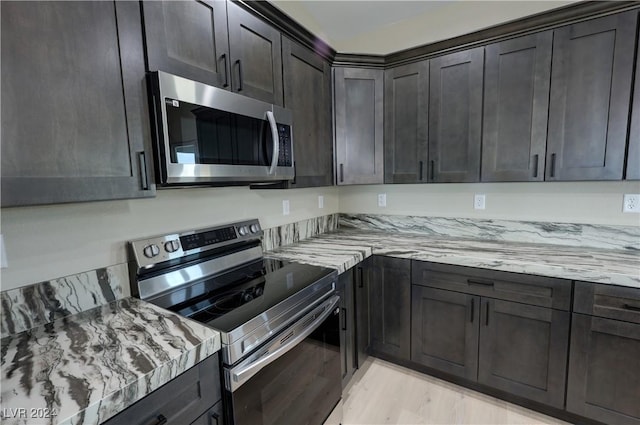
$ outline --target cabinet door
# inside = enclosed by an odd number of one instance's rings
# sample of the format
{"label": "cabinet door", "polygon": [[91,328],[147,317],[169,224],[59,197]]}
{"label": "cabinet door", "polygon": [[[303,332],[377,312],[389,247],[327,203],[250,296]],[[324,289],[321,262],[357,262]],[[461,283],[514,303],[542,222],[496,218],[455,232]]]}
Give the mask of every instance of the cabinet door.
{"label": "cabinet door", "polygon": [[478,361],[478,348],[480,297],[457,292],[441,290],[412,285],[412,308],[411,361],[448,373],[474,381],[477,379]]}
{"label": "cabinet door", "polygon": [[361,264],[356,267],[355,283],[356,281],[355,290],[356,334],[356,368],[361,368],[368,357],[370,334],[369,324],[370,322],[369,315],[370,310],[369,301],[369,292],[367,279],[365,279],[364,272],[366,264]]}
{"label": "cabinet door", "polygon": [[628,124],[637,16],[637,10],[593,20],[561,28],[554,31],[553,64],[550,102],[546,170],[546,180],[622,180]]}
{"label": "cabinet door", "polygon": [[[630,133],[629,138],[629,145],[627,157],[626,180],[640,180],[640,53],[637,57],[635,75],[635,79]],[[639,34],[638,42],[638,46],[640,46],[640,36]]]}
{"label": "cabinet door", "polygon": [[376,256],[367,270],[367,277],[369,285],[370,304],[370,342],[372,351],[389,355],[400,360],[410,360],[410,310],[411,304],[410,260]]}
{"label": "cabinet door", "polygon": [[105,422],[104,425],[122,425],[175,424],[189,424],[203,415],[211,405],[221,399],[221,386],[218,354],[216,353],[154,391],[131,406]]}
{"label": "cabinet door", "polygon": [[281,35],[277,30],[234,3],[227,2],[230,52],[230,58],[232,90],[241,94],[257,99],[283,106],[283,90],[281,46]]}
{"label": "cabinet door", "polygon": [[478,182],[480,178],[480,165],[482,117],[483,67],[484,47],[469,50],[438,57],[430,61],[429,148],[429,181],[438,182]]}
{"label": "cabinet door", "polygon": [[338,291],[340,295],[340,341],[342,380],[342,388],[345,388],[353,375],[355,368],[355,326],[354,303],[354,294],[353,269],[343,272],[339,277],[338,286]]}
{"label": "cabinet door", "polygon": [[562,409],[564,405],[565,381],[568,350],[570,313],[546,308],[505,301],[482,298],[478,378],[479,382],[516,395]]}
{"label": "cabinet door", "polygon": [[148,65],[150,71],[160,70],[218,87],[230,87],[228,62],[229,46],[228,42],[226,2],[222,0],[190,0],[186,1],[142,1]]}
{"label": "cabinet door", "polygon": [[139,5],[134,2],[87,2],[45,1],[41,2],[1,1],[1,17],[2,61],[1,66],[2,206],[56,203],[153,196],[155,187],[147,178],[147,168],[152,161],[145,148],[149,138],[142,31]]}
{"label": "cabinet door", "polygon": [[284,107],[290,109],[293,114],[293,147],[295,162],[295,178],[291,186],[297,188],[307,187],[328,186],[333,185],[333,142],[331,112],[332,105],[331,86],[331,71],[330,64],[312,51],[284,37],[282,37],[284,88]]}
{"label": "cabinet door", "polygon": [[490,45],[485,48],[485,79],[481,181],[542,181],[544,177],[544,166],[546,142],[548,106],[551,66],[552,31],[547,31]]}
{"label": "cabinet door", "polygon": [[429,65],[428,60],[385,70],[385,115],[384,162],[385,183],[415,183],[426,182],[426,175],[428,160],[428,131]]}
{"label": "cabinet door", "polygon": [[383,75],[383,70],[336,68],[334,77],[335,81],[335,128],[336,162],[337,181],[339,185],[356,184],[378,184],[383,183]]}
{"label": "cabinet door", "polygon": [[567,394],[567,410],[604,423],[636,425],[640,424],[640,325],[616,320],[606,319],[574,313],[572,319],[571,346]]}

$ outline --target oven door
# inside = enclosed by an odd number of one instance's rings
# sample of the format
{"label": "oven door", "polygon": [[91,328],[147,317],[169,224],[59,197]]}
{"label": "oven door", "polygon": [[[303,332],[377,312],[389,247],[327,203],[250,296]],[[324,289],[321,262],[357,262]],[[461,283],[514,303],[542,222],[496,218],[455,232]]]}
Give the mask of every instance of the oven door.
{"label": "oven door", "polygon": [[295,323],[245,360],[233,367],[225,368],[225,390],[227,417],[234,425],[264,425],[279,424],[320,425],[324,422],[341,399],[341,377],[338,296],[332,296]]}

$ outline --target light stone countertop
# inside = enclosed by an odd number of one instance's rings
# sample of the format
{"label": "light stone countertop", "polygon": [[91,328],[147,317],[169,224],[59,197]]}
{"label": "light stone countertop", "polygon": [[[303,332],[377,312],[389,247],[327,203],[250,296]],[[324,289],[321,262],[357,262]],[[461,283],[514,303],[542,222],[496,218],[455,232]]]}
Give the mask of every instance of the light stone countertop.
{"label": "light stone countertop", "polygon": [[422,234],[401,233],[388,231],[354,230],[350,229],[327,233],[267,252],[268,257],[334,268],[342,273],[371,255],[383,255],[393,257],[543,276],[640,288],[640,252],[629,250],[616,250],[534,243],[527,243],[434,237]]}
{"label": "light stone countertop", "polygon": [[[220,349],[220,336],[218,332],[196,322],[135,298],[124,298],[93,309],[69,316],[2,339],[1,358],[2,387],[1,398],[3,424],[82,424],[98,424],[118,413]],[[34,414],[40,414],[49,412],[50,418],[35,418]]]}

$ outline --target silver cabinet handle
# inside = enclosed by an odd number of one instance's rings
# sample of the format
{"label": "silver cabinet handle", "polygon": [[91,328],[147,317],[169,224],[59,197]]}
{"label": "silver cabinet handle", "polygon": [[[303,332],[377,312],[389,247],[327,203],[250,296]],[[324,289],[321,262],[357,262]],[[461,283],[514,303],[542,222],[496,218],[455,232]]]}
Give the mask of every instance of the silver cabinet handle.
{"label": "silver cabinet handle", "polygon": [[[276,342],[270,346],[258,351],[253,357],[243,362],[235,368],[230,371],[231,380],[230,385],[233,392],[261,370],[281,357],[305,339],[321,325],[329,315],[334,314],[334,309],[340,300],[340,296],[334,295],[302,318],[298,320],[292,329],[285,330],[281,335],[286,335],[280,341],[276,337]],[[314,317],[315,314],[320,314],[310,323],[308,323],[309,319]],[[299,332],[296,336],[290,337],[288,333],[294,333]],[[286,338],[286,342],[279,346],[279,343]],[[274,344],[276,346],[274,351],[270,351]],[[260,352],[266,351],[266,356]]]}
{"label": "silver cabinet handle", "polygon": [[272,111],[267,111],[266,114],[268,120],[271,128],[272,137],[273,141],[273,155],[271,164],[269,174],[274,174],[276,168],[278,163],[279,155],[279,140],[277,126],[274,115]]}

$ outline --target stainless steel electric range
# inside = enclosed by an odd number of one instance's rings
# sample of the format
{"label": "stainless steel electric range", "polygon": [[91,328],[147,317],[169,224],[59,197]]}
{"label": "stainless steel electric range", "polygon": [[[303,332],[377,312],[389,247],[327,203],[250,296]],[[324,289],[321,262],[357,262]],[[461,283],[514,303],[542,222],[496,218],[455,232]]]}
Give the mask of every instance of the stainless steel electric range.
{"label": "stainless steel electric range", "polygon": [[132,293],[142,299],[209,326],[221,332],[221,371],[226,423],[238,425],[281,424],[322,424],[341,399],[339,297],[336,292],[338,273],[331,269],[263,258],[261,239],[263,234],[258,220],[248,220],[210,228],[162,235],[130,242],[129,247],[135,266],[135,275],[132,281]]}

